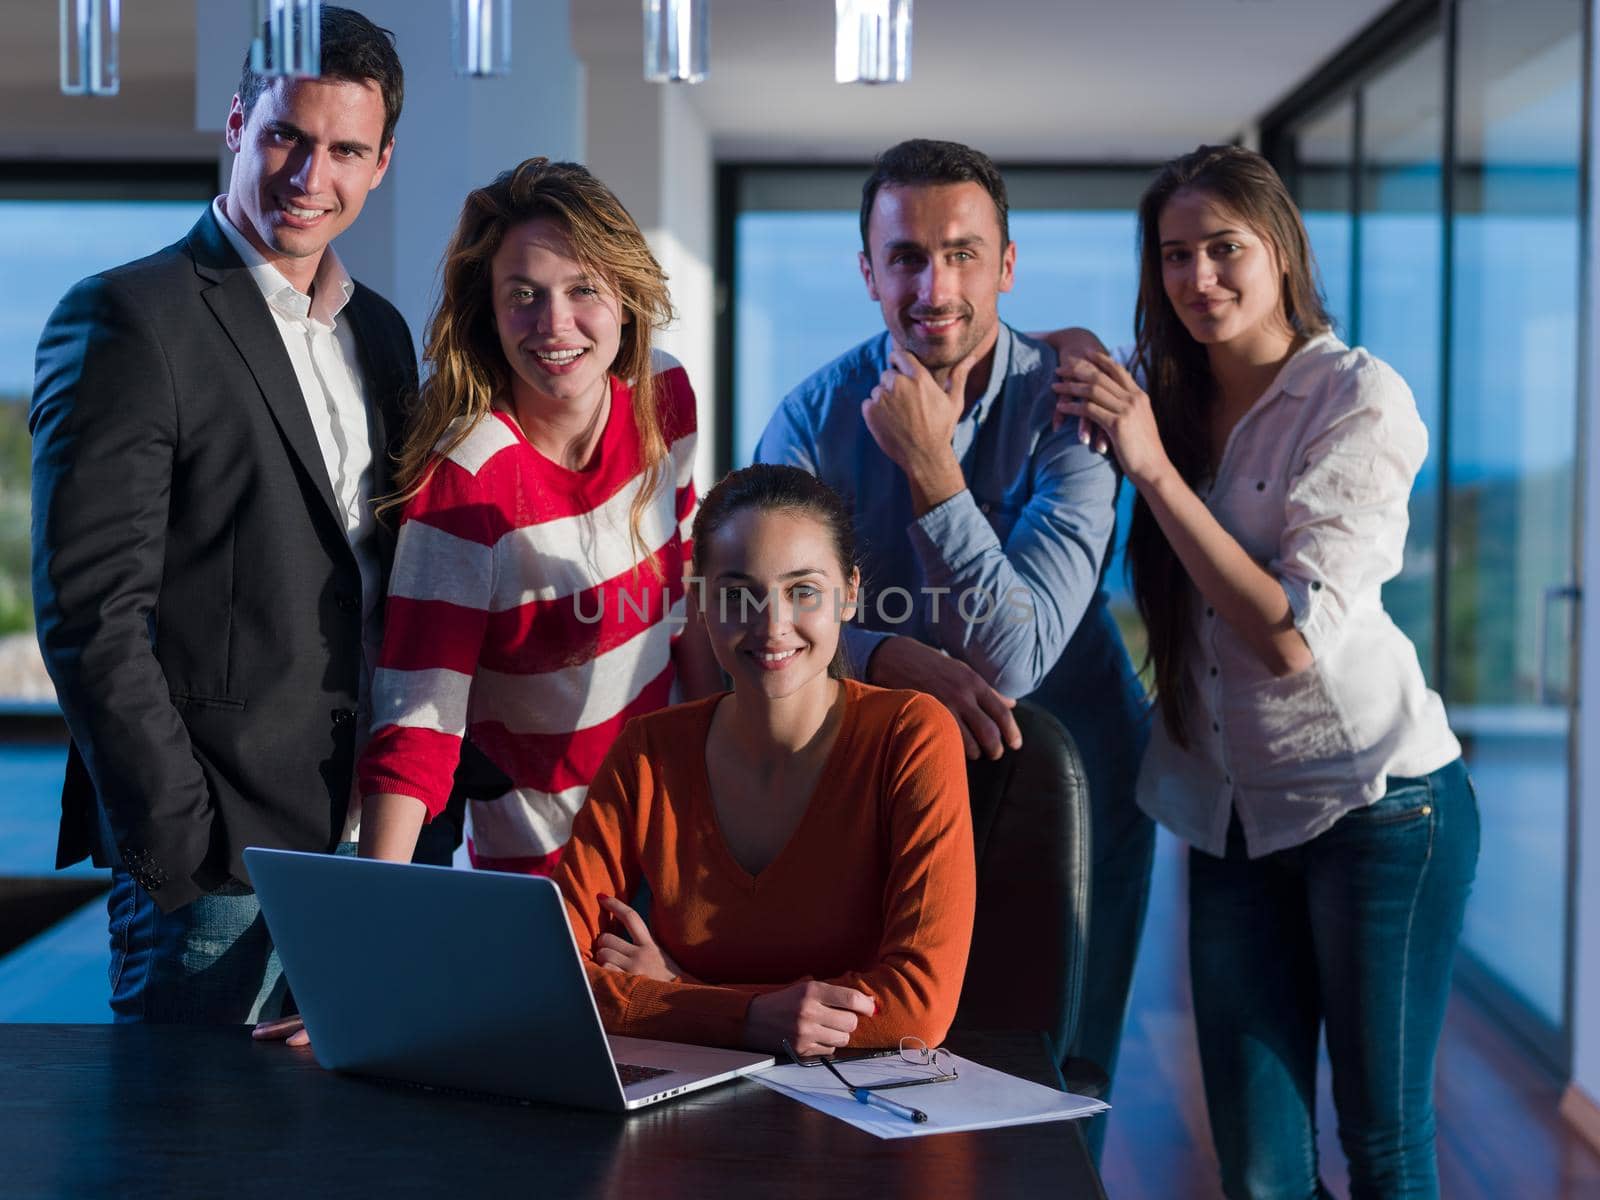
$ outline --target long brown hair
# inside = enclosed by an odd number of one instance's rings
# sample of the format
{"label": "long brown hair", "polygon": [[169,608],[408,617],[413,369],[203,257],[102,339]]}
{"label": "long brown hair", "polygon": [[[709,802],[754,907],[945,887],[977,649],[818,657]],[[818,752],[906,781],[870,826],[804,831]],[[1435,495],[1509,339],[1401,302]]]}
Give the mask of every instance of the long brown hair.
{"label": "long brown hair", "polygon": [[[1320,293],[1307,233],[1295,204],[1274,168],[1261,155],[1238,146],[1203,146],[1166,164],[1142,197],[1139,208],[1140,284],[1135,317],[1136,351],[1165,451],[1185,482],[1197,487],[1209,472],[1212,454],[1209,417],[1217,395],[1205,347],[1191,337],[1169,301],[1164,285],[1159,222],[1167,203],[1183,190],[1207,193],[1268,243],[1282,271],[1282,313],[1291,330],[1306,336],[1331,328]],[[1134,597],[1148,633],[1149,657],[1154,666],[1156,699],[1167,731],[1179,745],[1188,745],[1188,717],[1193,700],[1187,670],[1190,653],[1194,588],[1142,495],[1134,505],[1127,550]]]}
{"label": "long brown hair", "polygon": [[609,372],[631,384],[633,417],[639,437],[643,477],[630,511],[630,532],[639,558],[649,555],[639,529],[665,472],[667,446],[652,367],[653,332],[671,319],[672,309],[665,275],[633,219],[613,193],[581,165],[536,156],[501,174],[490,184],[469,193],[443,260],[441,299],[430,320],[423,358],[428,373],[398,456],[397,492],[380,505],[381,511],[403,504],[423,488],[433,464],[456,448],[492,409],[494,397],[509,394],[512,372],[501,347],[493,311],[491,262],[509,228],[536,218],[550,218],[565,230],[578,263],[615,292],[629,320],[622,326],[619,350]]}

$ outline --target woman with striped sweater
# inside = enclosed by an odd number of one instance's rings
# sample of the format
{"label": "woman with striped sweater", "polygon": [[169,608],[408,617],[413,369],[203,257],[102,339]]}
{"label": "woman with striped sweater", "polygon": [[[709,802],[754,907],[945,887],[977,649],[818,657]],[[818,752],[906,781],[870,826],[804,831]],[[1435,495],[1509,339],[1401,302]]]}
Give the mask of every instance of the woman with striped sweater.
{"label": "woman with striped sweater", "polygon": [[420,825],[443,810],[465,736],[507,776],[513,786],[496,798],[470,801],[471,859],[482,868],[546,874],[554,867],[597,766],[626,720],[682,698],[709,694],[722,684],[686,589],[694,495],[695,400],[682,367],[651,349],[652,334],[672,315],[665,277],[633,220],[611,192],[581,166],[535,157],[469,194],[443,264],[443,296],[429,328],[425,358],[431,368],[400,457],[400,523],[382,655],[374,680],[373,735],[359,767],[362,854],[408,860]]}

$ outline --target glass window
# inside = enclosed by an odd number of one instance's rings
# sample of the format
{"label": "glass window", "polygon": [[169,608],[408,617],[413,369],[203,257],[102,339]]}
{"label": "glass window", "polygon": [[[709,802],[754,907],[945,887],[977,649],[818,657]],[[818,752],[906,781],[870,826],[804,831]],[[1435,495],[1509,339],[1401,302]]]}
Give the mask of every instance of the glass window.
{"label": "glass window", "polygon": [[34,353],[41,330],[57,301],[76,281],[99,270],[146,255],[184,236],[213,192],[209,186],[189,188],[190,198],[65,198],[42,195],[50,186],[40,183],[25,189],[0,186],[0,278],[8,281],[0,296],[0,706],[19,702],[54,703],[33,643],[33,624],[29,570],[29,442],[26,420],[32,385]]}
{"label": "glass window", "polygon": [[[1349,335],[1395,367],[1412,387],[1433,444],[1412,496],[1412,525],[1402,572],[1385,590],[1385,605],[1416,644],[1431,681],[1442,692],[1476,782],[1484,845],[1462,938],[1463,968],[1520,1031],[1558,1063],[1565,1057],[1569,778],[1573,702],[1571,682],[1580,292],[1584,6],[1565,0],[1459,0],[1452,48],[1437,31],[1347,84],[1336,102],[1266,133],[1269,143],[1294,147],[1288,158],[1336,314],[1348,322]],[[1446,53],[1454,53],[1454,110],[1445,112]],[[1353,159],[1360,185],[1347,199],[1343,180]],[[1453,141],[1453,172],[1443,177],[1445,141]]]}
{"label": "glass window", "polygon": [[1384,606],[1414,644],[1425,673],[1433,678],[1437,554],[1441,471],[1440,411],[1443,235],[1444,58],[1442,37],[1436,33],[1367,83],[1362,96],[1363,128],[1355,287],[1360,343],[1394,368],[1410,386],[1430,438],[1430,452],[1415,482],[1410,502],[1410,529],[1401,572],[1384,590]]}
{"label": "glass window", "polygon": [[858,264],[858,217],[854,211],[742,212],[736,222],[734,467],[750,464],[763,428],[785,394],[818,367],[883,328],[878,310],[865,291]]}
{"label": "glass window", "polygon": [[1582,8],[1566,0],[1528,0],[1513,7],[1488,0],[1465,0],[1459,7],[1457,167],[1453,183],[1449,527],[1446,699],[1465,743],[1481,800],[1484,850],[1464,933],[1464,947],[1552,1027],[1563,1026],[1571,712],[1568,686],[1576,465],[1582,83]]}
{"label": "glass window", "polygon": [[1342,335],[1348,339],[1355,337],[1352,308],[1352,250],[1354,235],[1354,145],[1355,105],[1352,97],[1347,97],[1312,118],[1296,131],[1295,172],[1298,199],[1323,287],[1328,311]]}

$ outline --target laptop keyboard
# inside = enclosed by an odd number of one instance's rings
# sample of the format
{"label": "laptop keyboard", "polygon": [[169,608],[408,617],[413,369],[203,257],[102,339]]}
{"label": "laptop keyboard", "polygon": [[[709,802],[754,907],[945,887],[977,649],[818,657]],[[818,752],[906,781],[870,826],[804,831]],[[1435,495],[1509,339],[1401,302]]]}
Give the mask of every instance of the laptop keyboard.
{"label": "laptop keyboard", "polygon": [[616,1066],[621,1082],[624,1087],[674,1073],[672,1069],[637,1065],[618,1062]]}

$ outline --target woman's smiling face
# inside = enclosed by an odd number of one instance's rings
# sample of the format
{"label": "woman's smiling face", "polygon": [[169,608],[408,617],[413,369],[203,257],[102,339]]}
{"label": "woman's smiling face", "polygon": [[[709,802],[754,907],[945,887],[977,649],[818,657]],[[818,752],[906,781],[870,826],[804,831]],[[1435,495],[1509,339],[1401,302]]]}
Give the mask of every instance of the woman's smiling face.
{"label": "woman's smiling face", "polygon": [[494,316],[501,346],[513,374],[513,391],[518,401],[536,406],[541,396],[567,403],[593,398],[598,404],[606,394],[608,375],[620,348],[622,326],[630,319],[608,281],[594,276],[574,258],[569,237],[558,223],[543,217],[510,227],[490,263]]}
{"label": "woman's smiling face", "polygon": [[1246,342],[1262,335],[1276,337],[1293,333],[1284,314],[1282,270],[1272,244],[1203,190],[1187,189],[1177,192],[1160,212],[1159,233],[1163,283],[1166,295],[1187,331],[1202,345],[1212,346]]}
{"label": "woman's smiling face", "polygon": [[794,696],[815,685],[825,686],[844,623],[853,615],[859,574],[846,575],[827,524],[802,510],[751,508],[736,512],[712,532],[704,554],[706,592],[703,613],[717,660],[734,681],[735,691],[758,690],[771,700]]}

